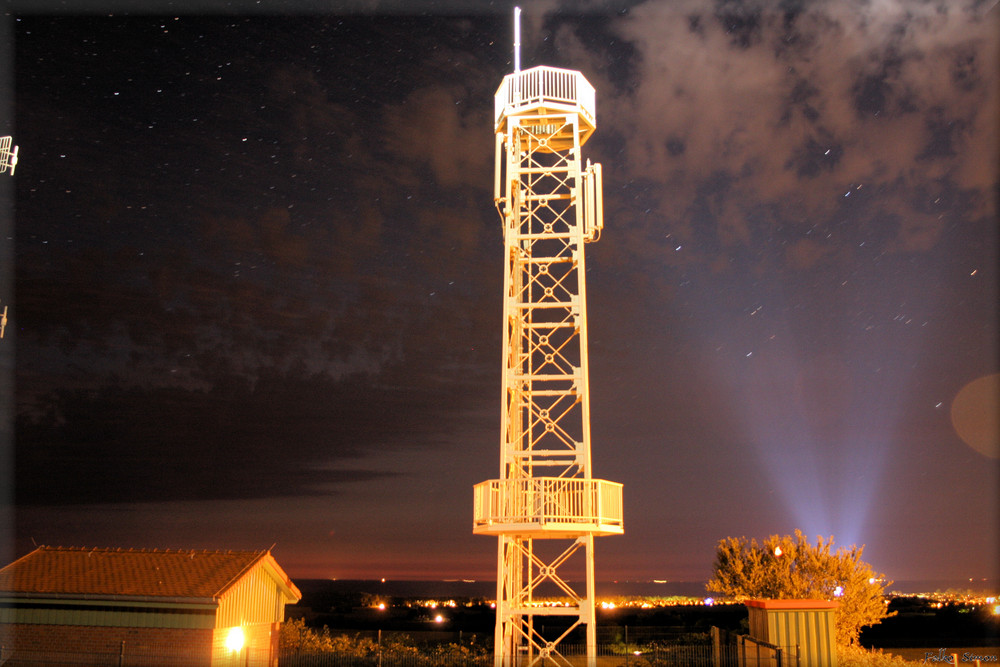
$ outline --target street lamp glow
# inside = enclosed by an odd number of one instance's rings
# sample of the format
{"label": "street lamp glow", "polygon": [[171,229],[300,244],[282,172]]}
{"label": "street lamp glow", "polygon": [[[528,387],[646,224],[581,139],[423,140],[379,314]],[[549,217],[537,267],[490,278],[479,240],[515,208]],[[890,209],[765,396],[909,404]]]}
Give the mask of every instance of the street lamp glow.
{"label": "street lamp glow", "polygon": [[243,631],[241,627],[237,626],[230,629],[225,642],[226,647],[233,652],[239,652],[243,647],[245,639]]}

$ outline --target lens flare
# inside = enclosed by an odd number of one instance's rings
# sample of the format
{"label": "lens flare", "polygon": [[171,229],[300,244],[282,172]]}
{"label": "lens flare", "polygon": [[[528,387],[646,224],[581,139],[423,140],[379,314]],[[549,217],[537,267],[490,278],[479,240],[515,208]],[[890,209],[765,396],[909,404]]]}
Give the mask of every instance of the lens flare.
{"label": "lens flare", "polygon": [[951,406],[951,421],[956,432],[965,443],[983,455],[995,459],[1000,457],[1000,417],[997,409],[1000,404],[1000,374],[993,374],[978,378],[967,384],[958,392]]}

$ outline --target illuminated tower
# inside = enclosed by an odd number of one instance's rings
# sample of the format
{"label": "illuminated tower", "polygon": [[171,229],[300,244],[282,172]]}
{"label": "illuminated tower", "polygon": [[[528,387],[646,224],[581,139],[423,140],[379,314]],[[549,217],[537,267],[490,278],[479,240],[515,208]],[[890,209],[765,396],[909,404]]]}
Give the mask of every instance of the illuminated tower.
{"label": "illuminated tower", "polygon": [[12,136],[0,137],[0,175],[8,170],[13,177],[17,162],[18,146],[12,146]]}
{"label": "illuminated tower", "polygon": [[[588,665],[596,663],[594,536],[623,533],[622,485],[592,477],[589,403],[584,243],[597,240],[603,225],[600,164],[581,164],[581,147],[595,130],[595,91],[580,72],[540,66],[520,72],[518,51],[519,31],[515,18],[515,72],[505,77],[495,96],[496,165],[495,200],[503,221],[505,254],[501,456],[499,479],[484,481],[474,487],[474,533],[498,536],[495,660],[497,667],[530,665],[547,660],[569,665],[557,647],[578,641],[579,626],[584,626]],[[538,597],[545,590],[570,601],[564,606],[540,605]]]}
{"label": "illuminated tower", "polygon": [[[12,146],[13,140],[11,136],[0,137],[0,174],[4,173],[9,170],[12,177],[17,163],[18,146]],[[8,322],[7,311],[7,306],[5,305],[0,316],[0,340],[4,337],[5,328]]]}

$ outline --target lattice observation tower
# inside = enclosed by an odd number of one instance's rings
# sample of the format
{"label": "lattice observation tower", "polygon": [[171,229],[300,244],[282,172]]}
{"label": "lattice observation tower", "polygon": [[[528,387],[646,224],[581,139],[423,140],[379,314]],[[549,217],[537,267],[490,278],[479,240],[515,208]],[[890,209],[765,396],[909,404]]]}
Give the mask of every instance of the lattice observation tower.
{"label": "lattice observation tower", "polygon": [[[584,245],[599,238],[603,225],[601,166],[581,161],[581,148],[596,128],[594,89],[580,72],[539,66],[521,72],[515,55],[515,72],[505,77],[495,96],[496,163],[494,197],[503,225],[505,267],[503,308],[502,425],[499,477],[474,486],[474,533],[498,537],[495,659],[497,667],[542,664],[571,664],[565,654],[583,630],[588,666],[596,663],[594,537],[623,533],[622,485],[592,477]],[[564,604],[542,604],[541,591],[555,591]]]}

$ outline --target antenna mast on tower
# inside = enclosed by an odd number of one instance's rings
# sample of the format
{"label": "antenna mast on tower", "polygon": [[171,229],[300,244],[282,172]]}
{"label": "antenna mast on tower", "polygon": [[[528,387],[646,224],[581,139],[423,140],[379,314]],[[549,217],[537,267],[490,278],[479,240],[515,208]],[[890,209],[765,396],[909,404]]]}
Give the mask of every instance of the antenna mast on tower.
{"label": "antenna mast on tower", "polygon": [[[495,96],[496,165],[494,198],[503,223],[505,253],[502,418],[500,477],[474,486],[474,533],[498,537],[495,667],[525,667],[547,661],[570,665],[558,647],[585,641],[588,666],[596,665],[594,537],[623,533],[622,484],[592,478],[584,243],[598,240],[603,225],[601,165],[581,162],[581,148],[596,128],[594,89],[580,72],[549,67],[520,70],[519,8],[515,8],[514,73],[505,76]],[[542,594],[570,600],[563,606],[543,605]]]}

